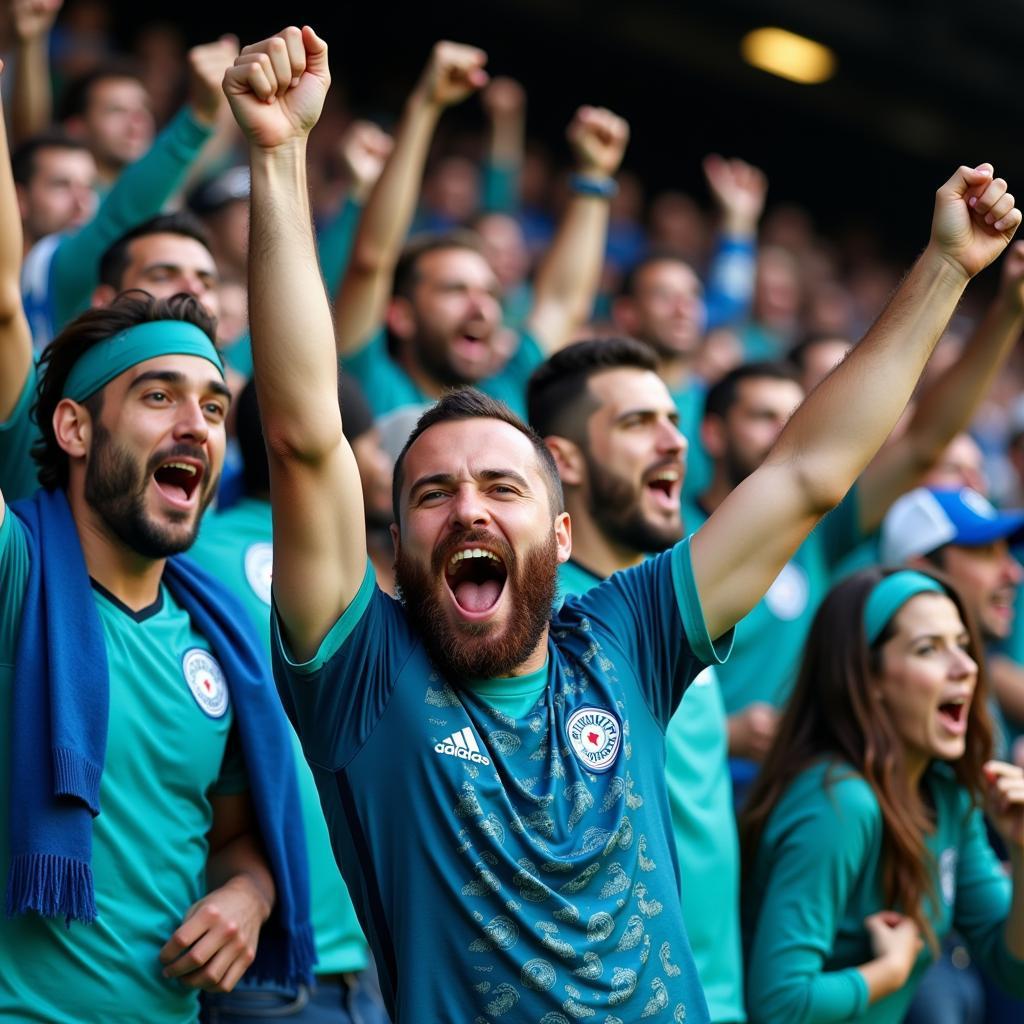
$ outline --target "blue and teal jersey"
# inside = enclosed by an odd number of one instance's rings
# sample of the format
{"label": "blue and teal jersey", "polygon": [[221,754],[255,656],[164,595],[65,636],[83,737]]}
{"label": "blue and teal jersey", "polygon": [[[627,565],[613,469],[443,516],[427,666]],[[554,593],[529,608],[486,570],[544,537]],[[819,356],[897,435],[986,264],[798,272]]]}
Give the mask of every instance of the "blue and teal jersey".
{"label": "blue and teal jersey", "polygon": [[[728,767],[727,720],[715,666],[708,666],[693,682],[671,720],[666,735],[666,780],[680,870],[683,917],[699,978],[705,994],[712,1023],[739,1024],[747,1019],[743,1001],[743,976],[739,900],[739,847]],[[583,594],[601,582],[600,578],[571,560],[559,566],[559,584],[563,595]]]}
{"label": "blue and teal jersey", "polygon": [[41,436],[33,414],[36,394],[37,373],[34,361],[30,366],[19,399],[5,422],[0,423],[0,492],[8,503],[31,496],[39,487],[36,464],[31,455],[31,449]]}
{"label": "blue and teal jersey", "polygon": [[359,592],[308,663],[292,662],[274,619],[275,670],[292,709],[321,797],[334,849],[373,950],[394,1021],[409,1022],[593,1019],[707,1022],[709,1018],[684,929],[679,899],[677,858],[665,783],[665,732],[687,685],[709,663],[721,660],[729,641],[713,644],[706,632],[686,542],[565,602],[550,621],[545,686],[516,717],[489,698],[487,686],[464,686],[445,679],[435,669],[402,606],[378,590],[369,566]]}

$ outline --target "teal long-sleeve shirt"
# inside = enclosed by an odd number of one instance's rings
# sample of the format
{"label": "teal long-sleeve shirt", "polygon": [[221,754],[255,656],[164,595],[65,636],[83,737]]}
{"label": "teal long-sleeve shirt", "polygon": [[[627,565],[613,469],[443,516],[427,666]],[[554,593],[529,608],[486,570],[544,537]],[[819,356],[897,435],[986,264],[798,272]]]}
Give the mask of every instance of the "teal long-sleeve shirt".
{"label": "teal long-sleeve shirt", "polygon": [[[886,908],[882,890],[882,815],[869,784],[845,765],[818,763],[795,779],[770,817],[758,849],[750,881],[744,892],[743,921],[746,950],[748,1015],[751,1024],[829,1024],[854,1020],[866,1024],[897,1024],[902,1021],[917,986],[933,956],[924,948],[904,988],[869,1006],[867,985],[857,967],[875,958],[863,919]],[[925,902],[926,913],[939,941],[954,928],[963,936],[976,962],[1003,988],[1015,995],[1024,994],[1024,961],[1017,961],[1005,947],[1004,928],[1012,897],[1011,886],[987,842],[982,816],[947,766],[935,764],[926,777],[936,812],[936,829],[925,841],[932,860],[936,903]]]}
{"label": "teal long-sleeve shirt", "polygon": [[96,216],[76,233],[44,238],[28,254],[22,276],[24,300],[36,347],[41,348],[68,322],[89,307],[92,294],[99,281],[99,262],[104,251],[123,234],[161,212],[165,205],[182,185],[193,162],[212,133],[212,128],[200,124],[187,107],[182,109],[158,136],[147,153],[124,171],[101,204]]}

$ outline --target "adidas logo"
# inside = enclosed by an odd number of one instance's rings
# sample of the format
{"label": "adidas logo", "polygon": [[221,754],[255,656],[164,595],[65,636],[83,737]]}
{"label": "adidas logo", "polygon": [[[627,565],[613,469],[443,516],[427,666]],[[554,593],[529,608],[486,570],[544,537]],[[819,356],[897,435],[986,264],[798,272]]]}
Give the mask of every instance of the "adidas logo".
{"label": "adidas logo", "polygon": [[451,756],[485,766],[489,766],[491,762],[487,757],[480,753],[480,749],[471,729],[467,727],[454,733],[449,737],[434,746],[435,752]]}

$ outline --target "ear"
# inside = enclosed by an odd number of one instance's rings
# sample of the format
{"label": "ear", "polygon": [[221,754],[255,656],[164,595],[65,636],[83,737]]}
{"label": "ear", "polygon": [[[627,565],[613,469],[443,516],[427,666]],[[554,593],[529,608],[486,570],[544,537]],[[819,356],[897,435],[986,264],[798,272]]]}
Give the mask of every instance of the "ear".
{"label": "ear", "polygon": [[720,416],[713,415],[703,417],[700,428],[701,443],[705,451],[713,461],[723,457],[727,448],[725,425]]}
{"label": "ear", "polygon": [[91,300],[91,308],[104,308],[111,304],[118,293],[112,286],[105,284],[98,284],[94,290]]}
{"label": "ear", "polygon": [[412,305],[408,299],[399,296],[391,299],[388,305],[385,318],[387,327],[395,336],[404,341],[412,337],[415,331],[416,320]]}
{"label": "ear", "polygon": [[558,435],[551,435],[544,438],[545,444],[553,456],[563,485],[568,486],[579,486],[585,481],[585,463],[581,450],[576,443]]}
{"label": "ear", "polygon": [[59,402],[54,412],[52,422],[57,442],[71,459],[84,459],[91,445],[92,425],[91,417],[85,407],[70,399],[65,398]]}
{"label": "ear", "polygon": [[393,523],[388,527],[393,544],[394,554],[396,561],[400,553],[400,534],[398,524]]}
{"label": "ear", "polygon": [[635,335],[639,322],[635,303],[632,297],[624,295],[615,299],[612,305],[612,318],[618,328],[630,336]]}
{"label": "ear", "polygon": [[555,518],[554,529],[557,548],[557,560],[559,564],[567,562],[571,555],[571,521],[568,513],[562,512]]}

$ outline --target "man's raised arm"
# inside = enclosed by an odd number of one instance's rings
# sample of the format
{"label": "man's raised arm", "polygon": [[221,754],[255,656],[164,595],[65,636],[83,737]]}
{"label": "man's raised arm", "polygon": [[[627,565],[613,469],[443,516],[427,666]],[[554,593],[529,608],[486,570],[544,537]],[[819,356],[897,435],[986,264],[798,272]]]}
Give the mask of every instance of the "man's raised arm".
{"label": "man's raised arm", "polygon": [[286,29],[271,38],[244,48],[224,80],[224,89],[249,146],[252,177],[249,276],[250,323],[256,385],[268,452],[274,524],[274,591],[276,606],[294,657],[307,660],[358,591],[367,563],[363,506],[357,465],[343,434],[337,394],[337,370],[332,320],[317,261],[309,207],[306,168],[306,138],[319,117],[330,81],[326,44],[308,27]]}
{"label": "man's raised arm", "polygon": [[991,164],[975,168],[961,167],[937,192],[930,242],[874,326],[846,360],[809,395],[780,436],[764,464],[734,490],[691,541],[695,579],[711,636],[721,635],[751,609],[819,519],[840,501],[895,426],[968,281],[1003,251],[1022,219],[1002,179],[994,179]]}
{"label": "man's raised arm", "polygon": [[410,96],[395,135],[394,147],[363,213],[337,298],[337,349],[340,356],[350,356],[367,344],[382,326],[391,290],[394,270],[414,216],[428,152],[438,120],[446,107],[461,102],[488,82],[485,53],[474,47],[443,41],[435,45],[420,80]]}

